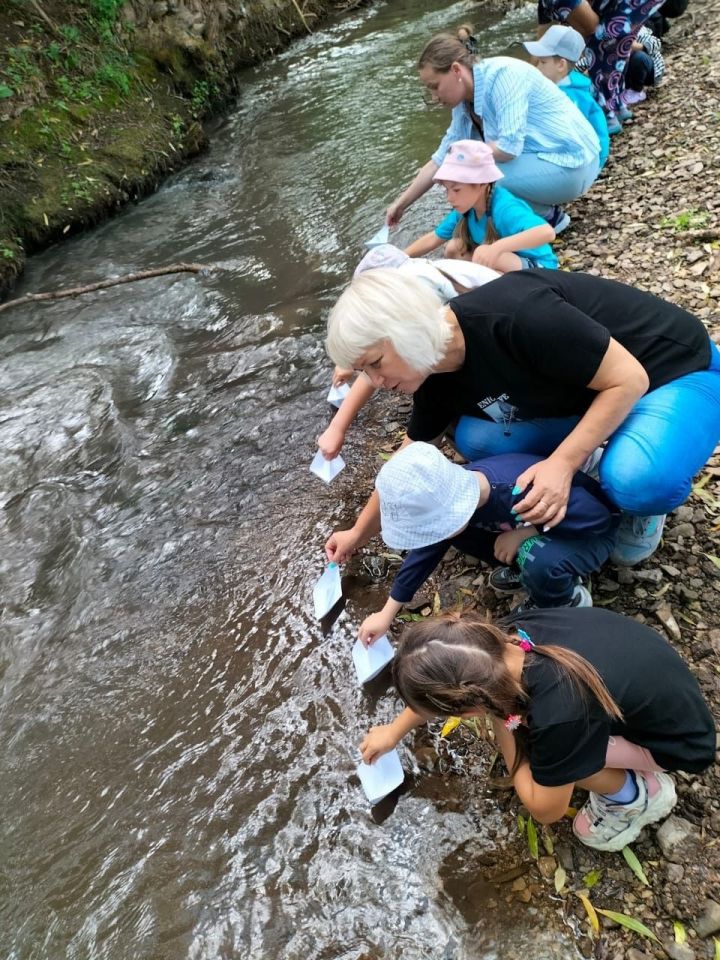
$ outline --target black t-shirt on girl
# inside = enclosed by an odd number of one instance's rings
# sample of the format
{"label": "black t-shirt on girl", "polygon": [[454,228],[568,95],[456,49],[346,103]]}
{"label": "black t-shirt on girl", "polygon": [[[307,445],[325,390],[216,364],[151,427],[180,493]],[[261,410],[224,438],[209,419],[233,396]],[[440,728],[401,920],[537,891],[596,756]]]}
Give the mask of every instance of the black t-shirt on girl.
{"label": "black t-shirt on girl", "polygon": [[556,270],[531,269],[510,273],[448,302],[465,336],[466,352],[463,367],[456,372],[430,375],[414,394],[414,404],[407,431],[411,440],[434,440],[460,415],[482,417],[509,424],[512,420],[582,415],[597,394],[586,388],[600,366],[612,335],[646,368],[652,390],[679,377],[708,367],[711,358],[708,334],[700,320],[674,304],[615,281]]}
{"label": "black t-shirt on girl", "polygon": [[673,646],[649,627],[610,611],[594,608],[552,608],[526,612],[503,620],[505,629],[523,628],[536,645],[554,644],[579,653],[594,666],[623,713],[624,723],[609,717],[589,691],[587,698],[579,695],[553,660],[528,652],[523,671],[523,683],[531,699],[526,721],[529,733],[529,761],[534,780],[542,786],[562,786],[594,774],[604,767],[609,736],[620,736],[649,750],[658,765],[668,770],[701,771],[713,762],[716,744],[715,724],[694,677]]}

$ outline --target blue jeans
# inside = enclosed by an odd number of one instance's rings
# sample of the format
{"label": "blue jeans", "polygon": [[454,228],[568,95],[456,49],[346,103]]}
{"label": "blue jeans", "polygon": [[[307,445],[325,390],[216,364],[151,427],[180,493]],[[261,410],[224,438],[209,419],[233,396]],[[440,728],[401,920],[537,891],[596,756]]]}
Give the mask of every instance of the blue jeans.
{"label": "blue jeans", "polygon": [[[626,418],[610,438],[599,466],[600,481],[604,491],[625,513],[641,516],[667,513],[685,501],[690,493],[693,477],[707,462],[720,438],[720,350],[711,342],[711,359],[708,369],[681,377],[650,392],[637,401]],[[455,430],[455,443],[459,451],[470,460],[508,452],[522,452],[549,455],[576,425],[578,418],[553,418],[514,422],[507,425],[472,417],[461,417]]]}
{"label": "blue jeans", "polygon": [[[561,606],[569,602],[578,578],[599,570],[609,558],[615,545],[618,523],[616,519],[608,525],[608,529],[601,533],[593,532],[584,537],[564,537],[556,533],[536,537],[524,560],[521,570],[521,581],[534,603],[541,607],[552,607]],[[453,540],[453,547],[496,566],[493,549],[498,534],[473,527],[469,527]]]}

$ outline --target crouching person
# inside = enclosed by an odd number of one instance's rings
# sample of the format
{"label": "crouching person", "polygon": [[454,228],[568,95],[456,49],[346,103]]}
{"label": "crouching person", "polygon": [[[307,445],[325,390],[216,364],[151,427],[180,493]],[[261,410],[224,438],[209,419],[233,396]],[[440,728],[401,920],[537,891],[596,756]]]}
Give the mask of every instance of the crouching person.
{"label": "crouching person", "polygon": [[395,746],[408,731],[434,717],[489,717],[519,799],[537,821],[546,825],[563,818],[576,786],[589,791],[588,800],[574,818],[574,833],[581,842],[598,850],[617,851],[637,838],[644,826],[664,818],[677,802],[673,780],[664,770],[700,772],[714,761],[716,728],[694,677],[671,645],[646,625],[603,609],[562,608],[526,611],[493,626],[474,614],[450,614],[410,626],[404,632],[394,660],[394,683],[407,708],[390,724],[372,728],[360,747],[364,761],[369,763]]}
{"label": "crouching person", "polygon": [[435,446],[419,441],[401,449],[379,472],[375,485],[380,498],[381,536],[392,549],[410,550],[395,578],[389,598],[382,610],[366,618],[360,629],[360,638],[366,645],[386,632],[396,615],[431,574],[450,546],[496,566],[488,581],[499,592],[512,593],[525,588],[529,599],[515,610],[533,607],[592,606],[591,596],[580,579],[600,569],[614,549],[620,512],[607,498],[596,481],[582,472],[574,474],[565,518],[548,532],[521,522],[514,507],[528,493],[516,487],[516,478],[543,457],[525,453],[495,455],[461,466],[448,460]]}

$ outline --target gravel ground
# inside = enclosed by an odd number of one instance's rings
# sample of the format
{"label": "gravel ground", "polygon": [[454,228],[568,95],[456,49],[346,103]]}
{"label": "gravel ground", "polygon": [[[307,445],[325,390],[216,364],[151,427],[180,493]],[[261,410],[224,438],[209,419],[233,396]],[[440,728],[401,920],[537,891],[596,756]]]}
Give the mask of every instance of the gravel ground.
{"label": "gravel ground", "polygon": [[[675,22],[663,48],[668,70],[663,85],[635,110],[635,118],[616,139],[605,172],[590,193],[569,208],[574,223],[556,243],[563,268],[616,278],[669,299],[696,313],[720,341],[720,62],[714,54],[720,50],[720,0],[691,3],[691,12]],[[509,834],[518,836],[503,851],[503,863],[485,872],[496,876],[504,870],[484,908],[506,911],[508,902],[531,903],[549,923],[561,921],[575,930],[582,955],[617,960],[669,956],[678,960],[720,957],[720,848],[720,766],[716,763],[704,776],[677,775],[679,803],[662,829],[647,828],[632,848],[644,868],[649,886],[637,879],[620,854],[597,854],[573,840],[569,819],[540,836],[538,861],[530,855],[528,837],[515,827],[521,808],[512,793],[492,793],[507,810]],[[720,447],[697,481],[692,498],[670,515],[661,547],[651,559],[631,570],[606,567],[592,584],[594,602],[648,623],[663,634],[685,655],[717,719],[720,714],[720,568],[718,534],[720,527]],[[419,764],[457,793],[455,778],[486,780],[493,746],[462,727],[442,741],[437,730],[418,734],[414,751]],[[423,592],[428,610],[436,591],[444,609],[461,604],[501,614],[508,606],[485,587],[486,571],[452,551]],[[377,450],[392,450],[409,401],[383,398],[375,408],[385,416],[368,429]],[[622,912],[644,923],[658,937],[659,943],[626,929],[601,914],[595,936],[578,893],[589,888],[588,897],[596,907]],[[355,482],[350,497],[359,505],[368,488]],[[554,889],[559,865],[568,877],[560,896]],[[366,553],[378,553],[374,543]]]}

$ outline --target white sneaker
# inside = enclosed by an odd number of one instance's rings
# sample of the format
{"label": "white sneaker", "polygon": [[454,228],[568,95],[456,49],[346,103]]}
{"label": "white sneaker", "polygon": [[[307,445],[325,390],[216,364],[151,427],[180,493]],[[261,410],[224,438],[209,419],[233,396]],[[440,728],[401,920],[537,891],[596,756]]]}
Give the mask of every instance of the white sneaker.
{"label": "white sneaker", "polygon": [[601,795],[591,792],[586,803],[576,815],[573,822],[573,830],[576,836],[583,844],[601,851],[619,851],[638,837],[644,826],[662,819],[670,813],[677,801],[674,783],[669,774],[634,771],[638,787],[638,797],[630,804],[614,804]]}
{"label": "white sneaker", "polygon": [[616,545],[611,555],[611,561],[620,566],[633,566],[645,560],[654,553],[660,542],[667,515],[654,515],[643,517],[632,516],[623,512],[619,527]]}

